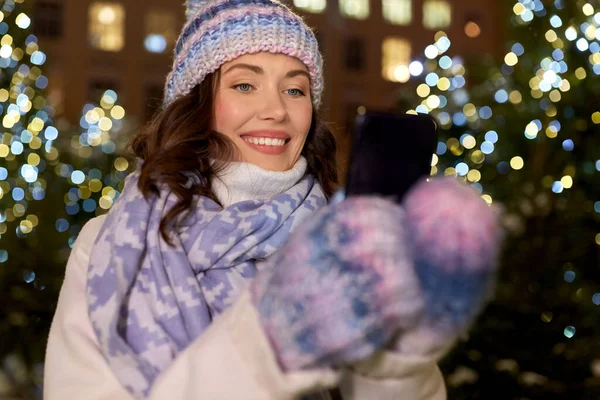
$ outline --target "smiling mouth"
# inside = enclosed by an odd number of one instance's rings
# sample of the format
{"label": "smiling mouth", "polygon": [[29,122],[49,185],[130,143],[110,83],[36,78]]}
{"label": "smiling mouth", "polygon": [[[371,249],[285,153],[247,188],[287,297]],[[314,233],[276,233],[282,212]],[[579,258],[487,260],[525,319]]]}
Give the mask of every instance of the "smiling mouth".
{"label": "smiling mouth", "polygon": [[242,139],[247,142],[252,144],[265,146],[282,147],[291,140],[289,139],[285,139],[266,137],[243,136]]}

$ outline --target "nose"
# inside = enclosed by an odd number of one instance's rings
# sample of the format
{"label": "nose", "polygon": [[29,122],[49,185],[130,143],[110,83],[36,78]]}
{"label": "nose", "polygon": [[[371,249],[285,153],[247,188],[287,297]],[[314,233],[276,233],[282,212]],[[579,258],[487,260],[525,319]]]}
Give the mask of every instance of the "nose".
{"label": "nose", "polygon": [[270,91],[262,93],[260,106],[258,114],[259,119],[268,121],[281,122],[287,118],[288,113],[286,103],[282,97],[283,95],[277,90],[270,90]]}

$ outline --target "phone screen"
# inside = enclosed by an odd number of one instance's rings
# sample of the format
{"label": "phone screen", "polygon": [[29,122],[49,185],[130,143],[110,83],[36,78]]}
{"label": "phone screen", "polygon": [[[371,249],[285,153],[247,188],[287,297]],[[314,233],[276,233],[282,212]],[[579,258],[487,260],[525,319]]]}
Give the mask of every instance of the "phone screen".
{"label": "phone screen", "polygon": [[438,136],[438,124],[432,116],[422,114],[416,115],[409,114],[401,115],[390,113],[367,112],[363,115],[357,115],[345,196],[367,194],[377,194],[392,198],[399,203],[411,186],[422,177],[430,175],[432,156],[437,144]]}

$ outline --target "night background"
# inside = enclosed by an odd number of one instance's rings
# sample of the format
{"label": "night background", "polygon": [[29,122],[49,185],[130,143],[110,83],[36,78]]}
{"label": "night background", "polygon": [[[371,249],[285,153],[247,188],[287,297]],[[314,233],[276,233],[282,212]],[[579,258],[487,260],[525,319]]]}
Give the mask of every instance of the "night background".
{"label": "night background", "polygon": [[[441,363],[450,399],[600,399],[600,1],[556,0],[485,1],[447,0],[356,0],[297,0],[287,3],[316,29],[326,62],[326,94],[323,113],[339,141],[340,176],[344,177],[350,142],[349,127],[354,116],[369,109],[393,108],[400,112],[430,113],[442,125],[431,174],[455,176],[478,190],[485,201],[501,207],[507,233],[496,294],[472,330]],[[154,0],[145,18],[127,18],[141,12],[127,1],[57,0],[0,0],[0,351],[0,399],[41,399],[46,341],[70,250],[85,221],[109,211],[134,163],[126,149],[128,138],[150,118],[160,103],[162,82],[169,69],[173,43],[183,21],[183,7],[176,1]],[[398,152],[410,151],[410,132],[404,132],[408,144]]]}

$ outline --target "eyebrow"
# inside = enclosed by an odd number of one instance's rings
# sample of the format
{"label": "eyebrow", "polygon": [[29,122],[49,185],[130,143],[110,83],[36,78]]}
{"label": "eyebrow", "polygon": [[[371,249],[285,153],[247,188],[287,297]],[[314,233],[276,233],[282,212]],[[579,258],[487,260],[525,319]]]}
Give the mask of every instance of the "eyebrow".
{"label": "eyebrow", "polygon": [[[224,75],[235,69],[244,69],[249,70],[255,73],[260,75],[264,75],[264,70],[259,66],[250,64],[242,63],[237,63],[227,69],[223,74]],[[286,78],[292,78],[297,76],[304,75],[310,82],[310,75],[304,70],[299,69],[297,70],[292,70],[286,73]]]}

